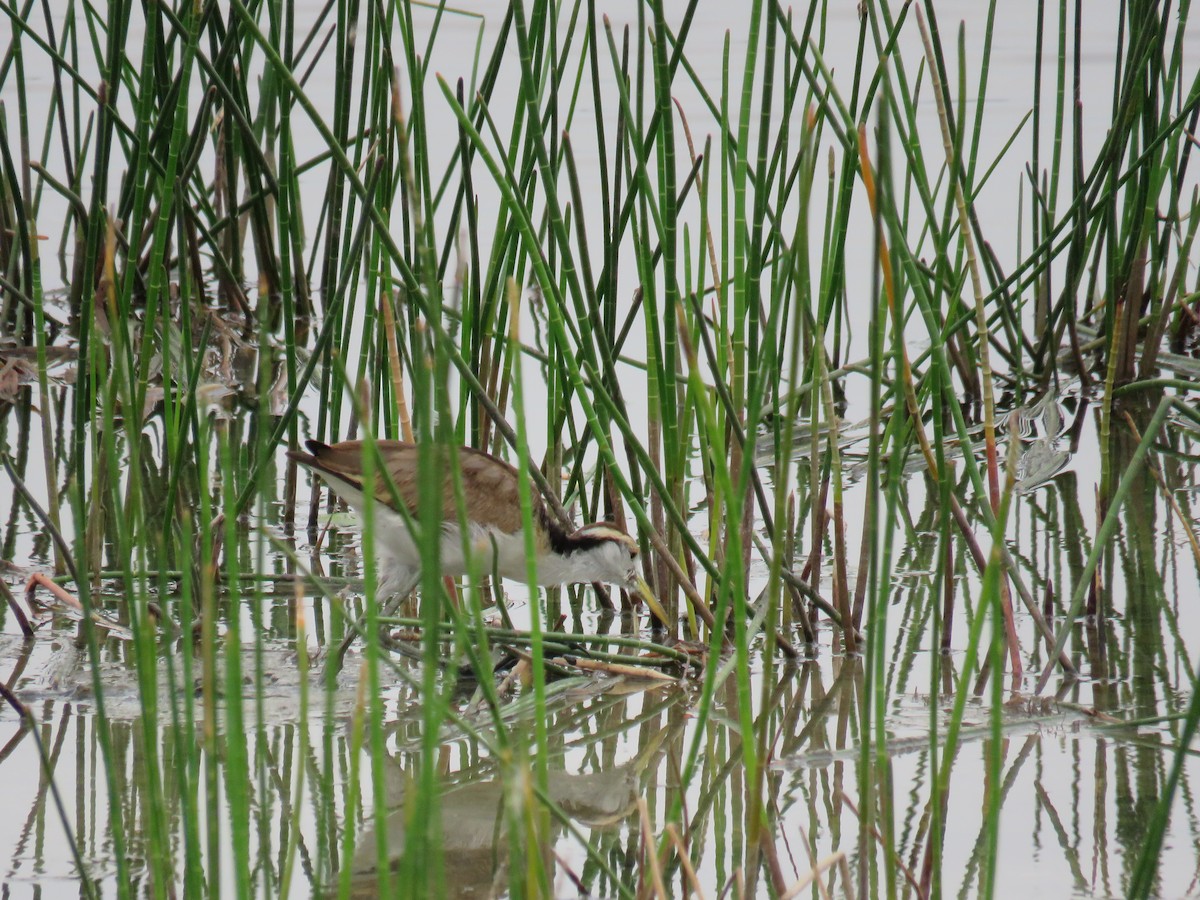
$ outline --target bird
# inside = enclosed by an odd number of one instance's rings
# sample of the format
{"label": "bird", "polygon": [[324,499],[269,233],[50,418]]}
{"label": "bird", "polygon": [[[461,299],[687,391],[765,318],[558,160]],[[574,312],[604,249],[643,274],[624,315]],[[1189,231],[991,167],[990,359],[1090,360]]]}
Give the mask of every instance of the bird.
{"label": "bird", "polygon": [[[464,554],[459,507],[447,453],[442,465],[440,575],[467,575],[472,562],[476,572],[492,573],[526,583],[528,575],[517,469],[507,462],[475,448],[457,447],[457,462],[461,474],[469,554]],[[570,531],[550,514],[540,496],[533,494],[531,514],[538,584],[548,584],[610,582],[637,591],[661,623],[669,621],[665,612],[638,571],[638,545],[634,537],[609,522],[595,522]],[[376,440],[377,468],[373,488],[374,535],[382,577],[377,592],[379,600],[402,599],[414,590],[421,579],[421,550],[408,521],[418,522],[420,446],[397,440]],[[328,444],[310,439],[305,442],[308,452],[288,450],[287,457],[315,472],[361,517],[365,510],[364,458],[366,443],[356,440]],[[406,507],[403,513],[394,505],[396,497]]]}

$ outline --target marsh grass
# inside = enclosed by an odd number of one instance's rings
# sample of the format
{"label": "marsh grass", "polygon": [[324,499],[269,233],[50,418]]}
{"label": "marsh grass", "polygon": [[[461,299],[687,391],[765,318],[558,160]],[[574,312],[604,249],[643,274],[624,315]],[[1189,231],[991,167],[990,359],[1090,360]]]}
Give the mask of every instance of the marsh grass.
{"label": "marsh grass", "polygon": [[[816,747],[825,701],[798,722],[813,670],[795,658],[838,659],[836,745],[857,747],[856,783],[833,798],[856,837],[815,868],[827,887],[858,896],[942,895],[950,799],[968,707],[987,698],[986,819],[969,862],[974,892],[997,894],[1005,797],[1005,704],[1025,690],[1146,671],[1111,642],[1115,569],[1129,539],[1153,568],[1155,535],[1136,512],[1194,478],[1194,254],[1197,190],[1190,166],[1200,102],[1200,70],[1186,62],[1188,11],[1136,0],[1099,12],[1078,3],[1033,10],[1033,95],[999,144],[991,117],[995,2],[951,34],[932,3],[869,3],[853,28],[856,56],[830,61],[836,9],[752,0],[711,66],[700,4],[641,3],[619,25],[595,3],[517,3],[479,15],[443,5],[330,2],[299,23],[292,3],[66,4],[58,12],[13,0],[1,12],[13,29],[0,63],[0,283],[3,331],[32,352],[23,399],[0,419],[16,482],[39,484],[44,527],[66,533],[69,551],[42,557],[79,597],[113,872],[101,880],[67,826],[82,893],[353,893],[365,867],[378,894],[441,895],[454,886],[448,733],[490,760],[500,793],[491,887],[517,896],[554,894],[564,876],[595,895],[788,894],[778,780],[770,766]],[[421,615],[380,620],[369,502],[361,558],[336,556],[320,489],[279,460],[304,437],[414,440],[422,447],[420,521],[438,515],[444,446],[477,445],[518,464],[524,521],[536,491],[558,517],[609,518],[639,534],[647,578],[674,618],[647,636],[625,617],[622,639],[581,635],[590,588],[528,595],[528,629],[493,626],[487,573],[451,587],[439,576],[437,529],[422,529]],[[666,737],[646,737],[628,773],[644,797],[624,836],[577,824],[554,760],[578,722],[562,699],[576,648],[594,645],[593,661],[666,669],[693,682],[686,706],[645,702]],[[1048,394],[1074,402],[1073,451],[1092,404],[1100,463],[1096,522],[1084,523],[1072,485],[1022,494],[1017,416]],[[919,825],[901,820],[888,720],[898,696],[925,688],[930,702]],[[1192,691],[1145,835],[1120,891],[1148,897],[1198,713],[1187,654],[1180,689]],[[1117,17],[1110,123],[1098,148],[1084,144],[1081,16]],[[274,732],[268,648],[282,639],[298,654],[298,740]],[[1021,219],[999,237],[982,204],[1000,171],[1018,171]],[[116,658],[137,682],[138,715],[109,717],[102,662]],[[349,689],[320,658],[361,622],[362,674]],[[1009,539],[1024,514],[1076,536],[1063,550],[1016,548]],[[417,629],[421,664],[412,670],[381,639],[382,624]],[[494,665],[515,645],[526,681],[514,702]],[[364,591],[334,596],[321,570],[340,559]],[[133,639],[116,649],[94,621],[102,613],[128,624]],[[263,587],[268,576],[296,575],[294,595],[279,603]],[[856,462],[848,410],[866,421],[866,458]],[[583,848],[579,869],[556,857],[559,834]],[[50,356],[58,347],[75,349],[72,384]],[[929,572],[897,605],[895,586],[914,568]],[[1196,547],[1191,512],[1175,503],[1173,521]],[[337,695],[356,690],[344,738]],[[14,493],[13,519],[38,515]],[[669,758],[652,790],[651,760]]]}

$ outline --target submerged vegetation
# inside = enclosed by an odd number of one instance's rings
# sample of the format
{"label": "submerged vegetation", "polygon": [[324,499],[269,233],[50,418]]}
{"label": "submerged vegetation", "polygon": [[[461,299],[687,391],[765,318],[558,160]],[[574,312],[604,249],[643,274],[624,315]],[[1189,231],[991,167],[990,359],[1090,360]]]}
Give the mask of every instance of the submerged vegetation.
{"label": "submerged vegetation", "polygon": [[[1200,79],[1189,4],[974,4],[961,27],[935,2],[638,4],[613,12],[594,0],[470,5],[332,0],[302,13],[289,2],[10,3],[0,68],[0,444],[4,449],[5,587],[0,772],[19,761],[43,774],[29,817],[70,851],[57,870],[16,841],[5,879],[65,878],[84,896],[578,894],[613,896],[992,896],[1025,884],[1001,864],[1033,846],[1004,823],[1031,818],[1056,861],[1029,865],[1054,893],[1145,896],[1194,892],[1200,840],[1190,789],[1200,708],[1186,635],[1197,631],[1197,324],[1195,135]],[[305,439],[407,439],[423,446],[421,509],[440,509],[442,445],[479,447],[513,462],[558,517],[613,521],[640,539],[646,577],[672,621],[653,630],[625,597],[590,588],[527,593],[476,578],[449,585],[439,576],[437,530],[424,530],[421,600],[407,617],[380,618],[375,555],[285,452]],[[346,674],[322,661],[358,624],[361,649]],[[997,30],[1017,29],[1024,58],[999,60]],[[1040,758],[1029,801],[1016,799],[1030,753]],[[1094,33],[1109,35],[1101,64],[1086,61]],[[73,774],[61,752],[68,732],[78,748]]]}

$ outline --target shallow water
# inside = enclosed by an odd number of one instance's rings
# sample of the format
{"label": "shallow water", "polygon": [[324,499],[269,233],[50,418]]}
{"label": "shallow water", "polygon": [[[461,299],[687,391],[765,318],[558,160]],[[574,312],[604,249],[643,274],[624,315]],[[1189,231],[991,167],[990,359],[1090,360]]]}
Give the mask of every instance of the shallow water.
{"label": "shallow water", "polygon": [[[992,731],[990,688],[973,702],[949,774],[934,775],[930,745],[943,742],[980,582],[964,553],[956,560],[958,609],[950,653],[931,645],[929,622],[942,599],[934,594],[936,497],[919,468],[908,475],[885,622],[887,658],[873,673],[845,654],[828,626],[800,664],[768,663],[756,652],[751,714],[769,737],[763,777],[778,893],[840,851],[849,877],[881,896],[886,839],[911,879],[920,880],[929,829],[943,828],[942,896],[977,896],[988,835],[990,789],[1002,793],[996,896],[1122,897],[1178,742],[1179,715],[1194,694],[1194,636],[1200,633],[1200,569],[1183,526],[1148,473],[1143,475],[1123,510],[1114,551],[1100,569],[1107,615],[1078,621],[1069,649],[1082,678],[1031,698],[1047,653],[1024,609],[1016,615],[1026,674],[1019,684],[1006,680],[998,733]],[[398,672],[381,666],[385,754],[357,748],[353,719],[367,674],[356,654],[331,691],[316,669],[302,674],[294,640],[302,618],[314,655],[330,638],[329,602],[294,591],[283,577],[273,593],[244,586],[221,595],[220,634],[240,634],[244,726],[230,727],[228,684],[216,722],[223,751],[236,739],[252,762],[252,819],[238,822],[225,803],[196,809],[195,784],[210,766],[222,782],[227,757],[201,754],[199,772],[175,769],[205,728],[198,664],[179,637],[158,660],[156,729],[148,735],[129,642],[105,638],[98,667],[115,770],[104,772],[92,667],[76,644],[77,622],[59,609],[37,612],[37,639],[23,643],[13,614],[0,608],[0,676],[40,723],[26,731],[11,708],[0,704],[0,772],[4,777],[0,878],[6,897],[79,896],[65,829],[69,828],[105,896],[118,894],[109,805],[122,808],[135,894],[150,894],[147,835],[163,828],[177,854],[192,831],[205,836],[206,868],[232,893],[241,865],[253,871],[263,895],[278,894],[293,845],[292,896],[330,893],[346,872],[356,894],[374,895],[378,852],[393,859],[404,845],[412,782],[431,743],[445,790],[441,804],[442,886],[449,895],[482,896],[516,890],[508,867],[511,806],[527,798],[528,764],[495,752],[493,727],[464,686],[449,696],[464,724],[448,721],[435,739],[422,735],[421,665],[398,656]],[[643,872],[639,799],[655,836],[680,802],[683,835],[707,896],[716,896],[747,861],[746,806],[757,791],[747,783],[739,698],[732,678],[723,684],[708,718],[697,720],[698,677],[662,684],[641,679],[585,676],[551,684],[545,719],[550,739],[547,790],[568,818],[547,824],[555,896],[610,895]],[[1057,627],[1098,525],[1096,413],[1069,384],[1059,392],[1061,429],[1039,417],[1022,448],[1040,450],[1011,516],[1008,545],[1036,599],[1049,598]],[[1030,54],[1025,5],[999,20],[987,132],[998,146],[1026,113]],[[1185,758],[1157,887],[1163,897],[1200,894],[1200,830],[1191,778],[1200,776],[1194,746]],[[51,543],[5,478],[0,478],[6,581],[19,596],[27,574],[51,566]],[[1154,459],[1189,528],[1197,529],[1197,434],[1184,422],[1172,422]],[[43,454],[31,389],[18,387],[0,413],[0,429],[36,495]],[[361,575],[355,541],[339,522],[314,557],[304,532],[293,535],[300,558],[336,575]],[[295,568],[257,529],[289,537],[282,509],[267,505],[244,532],[248,557],[276,576]],[[1014,178],[1000,173],[982,195],[1001,258],[1015,254]],[[213,342],[229,382],[210,398],[237,431],[242,412],[229,399],[254,372],[253,359]],[[1084,90],[1110,82],[1112,29],[1087,19]],[[598,615],[587,589],[567,618],[572,631],[633,631],[633,622]],[[853,536],[861,529],[865,489],[854,477],[855,432],[847,428],[845,450],[852,483],[845,503]],[[726,11],[704,3],[695,33],[712,35],[708,64],[718,70]],[[504,722],[529,745],[536,724],[527,692],[515,691]],[[1097,145],[1106,127],[1104,98],[1085,95],[1085,128]],[[151,759],[160,766],[166,809],[148,810],[144,782]],[[967,16],[969,41],[978,42],[981,22],[967,4],[939,4],[945,25]],[[73,363],[68,340],[53,374],[69,410]],[[893,799],[889,823],[860,821],[876,790]],[[936,827],[929,816],[935,777],[948,778],[949,793]],[[868,678],[884,680],[889,701],[882,711],[865,702]],[[99,600],[115,621],[122,617],[123,595],[113,582]],[[866,415],[861,384],[850,380],[848,424]],[[509,598],[519,625],[531,615],[525,588],[512,587]],[[849,59],[854,43],[835,27],[829,59]],[[874,717],[883,712],[887,763],[876,757]],[[1003,780],[997,787],[986,783],[987,754],[999,754]],[[694,129],[702,134],[711,124],[681,90]],[[379,817],[372,767],[381,772],[387,816]],[[680,774],[694,757],[698,773],[681,797]],[[666,872],[670,893],[683,894],[685,873]],[[867,262],[851,291],[870,288]],[[893,830],[863,843],[860,834],[887,826]],[[322,179],[309,175],[304,191],[323,191]],[[1150,407],[1128,406],[1141,427]],[[754,566],[756,591],[764,586],[766,567]],[[836,24],[853,25],[849,3]]]}
{"label": "shallow water", "polygon": [[[1039,896],[1120,896],[1166,773],[1179,723],[1167,720],[1136,728],[1115,723],[1179,713],[1191,693],[1188,635],[1199,633],[1195,562],[1157,492],[1148,484],[1127,509],[1111,570],[1112,616],[1079,622],[1072,657],[1084,677],[1043,700],[1006,691],[998,748],[994,743],[987,695],[969,706],[949,782],[941,889],[949,895],[974,896],[984,848],[986,754],[999,752],[1004,775],[1000,841],[1002,859],[1022,859],[999,870],[998,892],[1033,891]],[[930,514],[920,474],[911,482],[912,543],[901,546],[886,626],[891,654],[880,676],[887,681],[887,770],[863,746],[866,717],[862,661],[842,657],[828,628],[809,662],[756,669],[752,715],[767,717],[770,753],[765,777],[774,850],[788,885],[837,850],[878,878],[878,848],[866,859],[857,854],[863,779],[891,781],[897,855],[917,879],[929,827],[930,733],[943,745],[962,650],[943,656],[940,689],[932,686],[929,639],[931,546],[922,524]],[[622,881],[639,870],[639,797],[657,831],[673,802],[681,800],[701,885],[724,885],[743,862],[747,837],[741,831],[747,796],[735,682],[724,683],[708,721],[696,722],[699,682],[692,676],[672,684],[598,676],[552,683],[547,707],[549,790],[571,821],[552,825],[556,896],[574,895],[572,872],[598,897],[613,893],[580,842],[596,846]],[[283,850],[296,839],[300,863],[291,893],[300,896],[327,891],[344,867],[340,828],[354,828],[358,847],[349,865],[356,890],[372,894],[375,823],[369,746],[354,760],[353,712],[365,672],[356,651],[331,694],[314,665],[304,708],[294,643],[279,634],[296,615],[293,596],[225,597],[224,616],[239,615],[249,635],[250,603],[261,602],[266,641],[242,650],[246,750],[260,773],[253,818],[238,835],[222,810],[192,811],[169,774],[181,740],[197,740],[202,717],[197,664],[190,680],[180,669],[182,642],[175,642],[174,673],[161,658],[155,755],[164,766],[169,828],[179,842],[187,816],[218,819],[223,876],[232,890],[234,847],[242,840],[268,894],[278,882]],[[0,648],[7,683],[36,716],[56,786],[90,872],[113,890],[107,790],[96,728],[92,675],[71,619],[42,614],[37,640],[24,645],[9,621]],[[447,793],[441,810],[446,889],[453,895],[487,895],[508,885],[504,788],[515,776],[489,747],[496,735],[466,686],[453,693],[453,706],[478,733],[449,721],[435,743]],[[59,820],[38,770],[37,744],[6,707],[2,715],[8,815],[0,826],[13,849],[3,877],[12,896],[77,894]],[[1069,583],[1081,559],[1078,528],[1093,518],[1073,466],[1020,499],[1009,549],[1041,577],[1034,592]],[[100,673],[134,871],[142,854],[139,826],[150,828],[137,786],[147,760],[140,697],[127,640],[106,639]],[[404,847],[404,797],[422,756],[420,664],[399,657],[402,677],[383,668],[384,740],[389,853]],[[1196,822],[1181,799],[1162,858],[1161,896],[1182,896],[1196,890]],[[1028,694],[1045,657],[1026,614],[1018,613],[1027,671],[1023,689]],[[531,697],[516,698],[504,718],[513,733],[532,733]],[[698,774],[686,796],[678,797],[678,774],[698,745]],[[293,816],[290,792],[303,766],[309,795]],[[323,600],[303,599],[310,628],[321,629]],[[1194,463],[1166,473],[1174,484],[1195,486]],[[1197,763],[1187,756],[1179,796],[1189,796]],[[521,587],[511,592],[518,623],[528,615]],[[603,623],[594,613],[580,612],[581,627],[592,632]],[[1179,459],[1195,455],[1177,432]],[[953,644],[963,646],[965,623],[957,623]],[[1186,509],[1191,489],[1175,493]],[[330,567],[347,559],[336,549]],[[221,742],[230,740],[221,715]],[[680,891],[682,874],[668,874]]]}

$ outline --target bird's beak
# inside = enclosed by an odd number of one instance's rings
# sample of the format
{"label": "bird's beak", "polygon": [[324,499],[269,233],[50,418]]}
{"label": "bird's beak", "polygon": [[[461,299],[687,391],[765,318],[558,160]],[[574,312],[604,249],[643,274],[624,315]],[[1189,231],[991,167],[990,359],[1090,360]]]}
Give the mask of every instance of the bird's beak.
{"label": "bird's beak", "polygon": [[654,596],[647,582],[640,575],[636,575],[633,586],[649,608],[653,614],[663,625],[667,625],[669,621],[668,616],[659,602]]}

